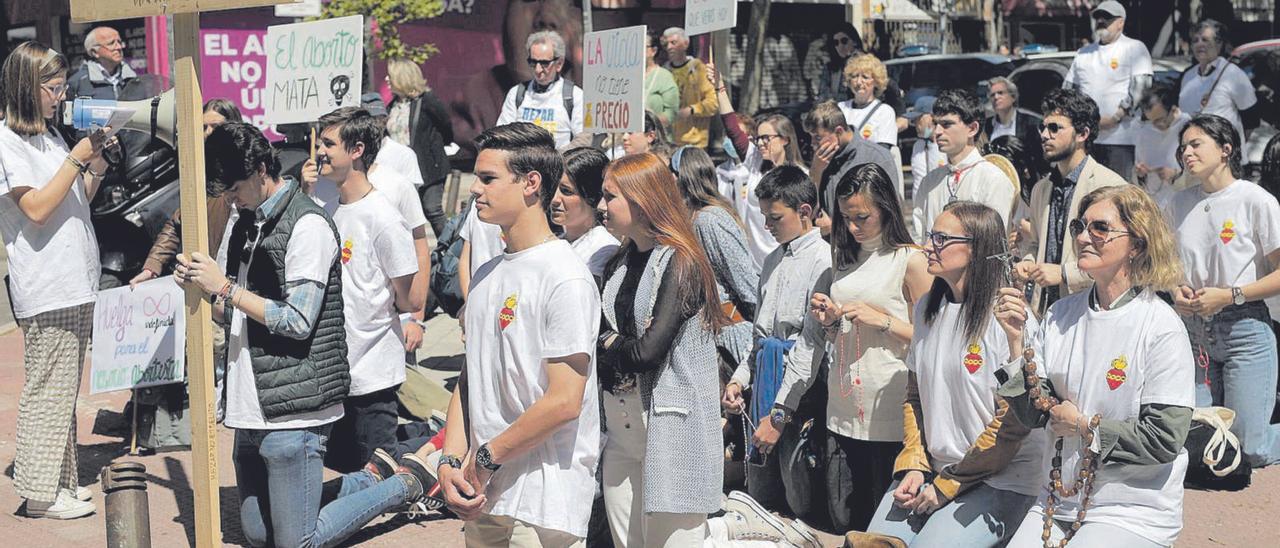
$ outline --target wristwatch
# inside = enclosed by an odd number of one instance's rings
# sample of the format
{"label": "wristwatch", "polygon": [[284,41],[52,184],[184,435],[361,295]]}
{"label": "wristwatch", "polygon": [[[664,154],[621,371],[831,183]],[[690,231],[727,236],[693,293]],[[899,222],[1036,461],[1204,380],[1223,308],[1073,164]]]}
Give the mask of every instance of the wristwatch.
{"label": "wristwatch", "polygon": [[1233,304],[1238,306],[1245,304],[1246,300],[1241,287],[1231,287],[1232,300]]}
{"label": "wristwatch", "polygon": [[494,463],[488,443],[481,445],[476,454],[476,463],[480,466],[490,471],[497,471],[502,465],[495,462]]}
{"label": "wristwatch", "polygon": [[769,418],[774,428],[781,429],[791,421],[790,412],[786,409],[780,406],[774,406],[769,413]]}
{"label": "wristwatch", "polygon": [[461,470],[462,466],[462,459],[453,455],[442,455],[438,461],[437,470],[437,474],[440,467],[447,465],[450,466],[456,470]]}

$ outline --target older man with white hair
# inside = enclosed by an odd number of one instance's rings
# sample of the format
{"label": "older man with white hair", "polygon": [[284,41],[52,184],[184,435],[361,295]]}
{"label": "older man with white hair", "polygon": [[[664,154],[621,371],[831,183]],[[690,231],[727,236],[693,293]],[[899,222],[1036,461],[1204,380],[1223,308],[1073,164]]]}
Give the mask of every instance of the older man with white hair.
{"label": "older man with white hair", "polygon": [[557,148],[563,150],[569,147],[574,138],[582,135],[585,108],[583,90],[561,75],[566,53],[566,45],[561,35],[554,31],[544,30],[529,35],[526,44],[527,60],[534,73],[533,79],[516,85],[508,91],[496,124],[499,126],[515,122],[529,122],[545,129],[554,136]]}
{"label": "older man with white hair", "polygon": [[85,36],[84,47],[87,57],[80,67],[68,80],[68,99],[82,96],[97,99],[118,99],[121,91],[129,80],[137,77],[136,73],[125,61],[124,51],[125,45],[118,31],[110,27],[103,26],[92,29]]}
{"label": "older man with white hair", "polygon": [[717,91],[706,76],[707,68],[699,59],[687,56],[690,42],[683,28],[672,27],[665,30],[663,34],[663,42],[669,58],[666,68],[671,72],[679,90],[680,101],[676,119],[673,125],[672,137],[677,145],[688,145],[704,148],[708,145],[710,121],[718,112]]}

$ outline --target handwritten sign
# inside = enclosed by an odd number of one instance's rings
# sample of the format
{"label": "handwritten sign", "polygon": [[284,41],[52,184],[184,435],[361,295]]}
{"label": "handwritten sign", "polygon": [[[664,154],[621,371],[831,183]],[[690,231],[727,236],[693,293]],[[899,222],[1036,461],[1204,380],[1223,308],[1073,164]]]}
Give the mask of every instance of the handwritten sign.
{"label": "handwritten sign", "polygon": [[171,276],[140,283],[136,288],[123,287],[99,291],[95,308],[91,361],[90,394],[181,382],[185,379],[185,331],[186,321],[183,292]]}
{"label": "handwritten sign", "polygon": [[713,32],[714,31],[733,28],[736,24],[737,9],[736,0],[686,0],[685,31],[690,36]]}
{"label": "handwritten sign", "polygon": [[291,3],[297,0],[71,0],[70,7],[73,21],[78,22],[100,21],[122,19],[145,16],[212,11],[248,7],[255,7]]}
{"label": "handwritten sign", "polygon": [[644,104],[645,95],[644,84],[646,26],[634,26],[589,33],[585,37],[583,53],[584,63],[584,99],[585,105],[584,130],[592,133],[615,132],[643,132]]}
{"label": "handwritten sign", "polygon": [[204,100],[220,98],[229,100],[236,104],[246,121],[261,129],[269,140],[276,141],[282,139],[266,121],[264,99],[267,93],[266,71],[267,57],[265,52],[266,30],[214,29],[200,29],[201,58],[201,87]]}
{"label": "handwritten sign", "polygon": [[358,106],[363,83],[363,16],[356,16],[267,27],[267,99],[265,105],[265,120],[271,124],[314,122],[325,114],[346,106]]}

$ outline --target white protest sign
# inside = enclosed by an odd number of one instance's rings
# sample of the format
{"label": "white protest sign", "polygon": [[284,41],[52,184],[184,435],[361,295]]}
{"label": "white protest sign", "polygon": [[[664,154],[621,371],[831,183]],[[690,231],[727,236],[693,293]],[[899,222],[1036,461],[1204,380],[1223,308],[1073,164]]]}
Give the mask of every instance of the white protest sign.
{"label": "white protest sign", "polygon": [[100,291],[95,305],[92,344],[90,386],[90,394],[181,382],[185,379],[185,364],[186,316],[184,308],[184,293],[171,276],[140,283],[133,290],[128,286]]}
{"label": "white protest sign", "polygon": [[698,35],[720,30],[733,28],[736,24],[737,9],[736,0],[687,0],[685,14],[685,31],[688,36]]}
{"label": "white protest sign", "polygon": [[358,106],[363,82],[363,15],[304,23],[270,26],[267,33],[267,99],[265,103],[266,123],[273,124],[314,122],[324,115],[341,107]]}
{"label": "white protest sign", "polygon": [[316,17],[320,15],[322,10],[321,0],[301,0],[294,4],[283,4],[275,6],[275,13],[276,17],[295,17],[299,18],[308,17]]}
{"label": "white protest sign", "polygon": [[584,131],[595,133],[616,132],[643,132],[645,90],[644,86],[646,26],[635,26],[589,33],[585,36],[583,53],[584,59],[584,100],[585,104]]}

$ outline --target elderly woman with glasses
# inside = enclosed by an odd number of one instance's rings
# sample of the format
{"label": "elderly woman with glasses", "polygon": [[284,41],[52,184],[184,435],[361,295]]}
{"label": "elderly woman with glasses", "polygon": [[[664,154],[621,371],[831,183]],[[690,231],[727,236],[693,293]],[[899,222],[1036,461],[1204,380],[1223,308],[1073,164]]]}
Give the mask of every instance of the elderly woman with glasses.
{"label": "elderly woman with glasses", "polygon": [[1240,113],[1254,106],[1257,101],[1254,85],[1244,71],[1228,59],[1232,50],[1227,27],[1216,20],[1206,19],[1197,24],[1191,36],[1192,52],[1196,65],[1182,75],[1178,105],[1184,113],[1194,116],[1201,113],[1222,116],[1230,122],[1244,143],[1244,128]]}
{"label": "elderly woman with glasses", "polygon": [[0,80],[5,82],[4,117],[0,124],[0,197],[0,228],[8,257],[9,287],[16,319],[23,330],[25,381],[19,402],[14,479],[16,493],[26,501],[26,516],[68,520],[94,513],[89,490],[78,485],[75,409],[86,349],[90,339],[100,271],[99,256],[89,208],[107,165],[101,154],[110,143],[99,130],[68,148],[52,120],[67,90],[67,58],[37,42],[26,42],[16,47],[4,62]]}
{"label": "elderly woman with glasses", "polygon": [[1153,548],[1174,545],[1183,523],[1183,482],[1189,461],[1184,445],[1195,405],[1193,353],[1182,320],[1156,293],[1173,290],[1182,279],[1182,267],[1173,233],[1153,199],[1140,187],[1125,185],[1094,190],[1084,197],[1069,224],[1080,270],[1094,280],[1090,288],[1063,298],[1049,308],[1041,335],[1027,329],[1030,324],[1021,288],[1003,288],[995,306],[995,316],[1007,338],[1010,361],[1001,364],[1007,380],[1000,390],[1020,423],[1046,431],[1026,441],[1044,452],[1036,471],[1038,498],[1007,545],[1022,548],[1072,545]]}

